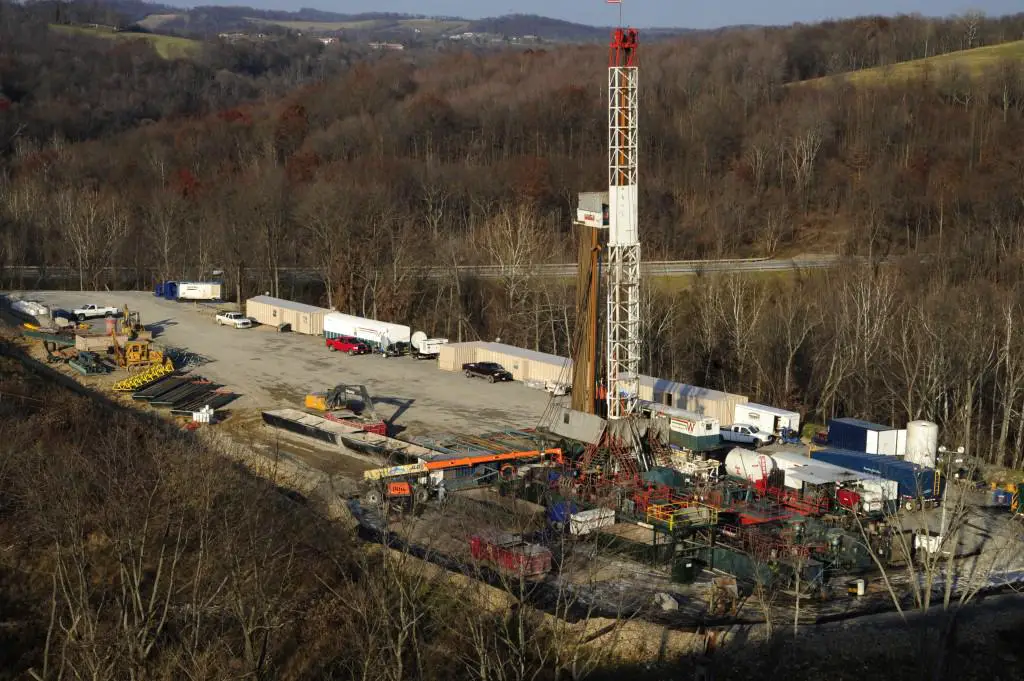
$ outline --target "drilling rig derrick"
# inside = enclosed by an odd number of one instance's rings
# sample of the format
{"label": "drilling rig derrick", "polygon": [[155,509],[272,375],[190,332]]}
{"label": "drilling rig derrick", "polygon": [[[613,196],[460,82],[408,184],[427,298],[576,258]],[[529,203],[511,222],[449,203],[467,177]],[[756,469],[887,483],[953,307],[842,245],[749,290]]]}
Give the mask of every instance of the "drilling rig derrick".
{"label": "drilling rig derrick", "polygon": [[638,30],[618,28],[613,34],[609,54],[608,86],[609,215],[607,250],[607,303],[606,382],[607,418],[611,420],[627,418],[638,414],[640,347],[640,263],[641,257],[638,222]]}

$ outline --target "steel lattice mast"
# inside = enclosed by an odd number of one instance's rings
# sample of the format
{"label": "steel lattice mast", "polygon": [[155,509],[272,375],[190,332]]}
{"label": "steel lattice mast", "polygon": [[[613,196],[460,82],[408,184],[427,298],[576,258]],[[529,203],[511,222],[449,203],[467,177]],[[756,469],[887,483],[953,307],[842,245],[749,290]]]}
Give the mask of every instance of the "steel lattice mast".
{"label": "steel lattice mast", "polygon": [[639,396],[640,332],[640,246],[638,228],[638,31],[618,28],[612,36],[608,76],[609,100],[609,228],[607,250],[607,418],[612,419],[626,418],[636,413]]}

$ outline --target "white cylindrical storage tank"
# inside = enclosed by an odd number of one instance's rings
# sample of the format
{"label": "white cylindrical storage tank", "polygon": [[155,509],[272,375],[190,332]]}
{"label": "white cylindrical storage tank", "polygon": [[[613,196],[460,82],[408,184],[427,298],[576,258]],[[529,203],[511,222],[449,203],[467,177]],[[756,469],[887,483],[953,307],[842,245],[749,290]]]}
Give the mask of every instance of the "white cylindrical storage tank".
{"label": "white cylindrical storage tank", "polygon": [[906,448],[905,460],[929,468],[935,468],[938,446],[938,426],[933,422],[922,420],[917,420],[907,423]]}
{"label": "white cylindrical storage tank", "polygon": [[728,475],[754,482],[760,481],[775,470],[776,464],[770,456],[738,447],[732,449],[726,456],[724,465]]}

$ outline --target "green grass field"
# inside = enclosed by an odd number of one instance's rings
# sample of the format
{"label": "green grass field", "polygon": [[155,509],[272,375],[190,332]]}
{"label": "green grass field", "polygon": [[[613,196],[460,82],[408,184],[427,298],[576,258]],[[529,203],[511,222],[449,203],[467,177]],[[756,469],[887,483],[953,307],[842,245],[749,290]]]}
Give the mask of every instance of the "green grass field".
{"label": "green grass field", "polygon": [[272,25],[279,26],[292,30],[310,32],[310,33],[343,30],[378,30],[397,27],[410,29],[419,29],[422,33],[433,34],[440,34],[445,32],[462,31],[470,24],[465,21],[437,21],[429,19],[381,20],[369,20],[345,22],[285,21],[268,20],[257,18],[247,18],[248,21],[256,25]]}
{"label": "green grass field", "polygon": [[173,36],[139,33],[121,33],[105,28],[50,24],[50,28],[55,31],[69,34],[86,35],[114,40],[146,40],[152,43],[158,54],[166,59],[191,57],[199,51],[202,43],[190,39]]}
{"label": "green grass field", "polygon": [[375,20],[344,22],[287,21],[283,20],[270,20],[246,17],[246,20],[256,25],[271,25],[283,27],[291,30],[313,32],[321,31],[352,30],[366,30],[375,28],[384,23]]}
{"label": "green grass field", "polygon": [[179,14],[152,14],[138,22],[139,25],[149,30],[157,30],[164,24],[183,16]]}
{"label": "green grass field", "polygon": [[427,33],[458,32],[464,32],[469,26],[471,22],[465,21],[438,21],[430,19],[410,19],[398,21],[399,25],[412,29],[415,28]]}
{"label": "green grass field", "polygon": [[801,82],[808,84],[823,84],[839,79],[856,84],[872,84],[906,80],[919,77],[929,71],[937,73],[954,66],[961,68],[971,75],[979,75],[988,68],[996,66],[1000,61],[1007,59],[1024,60],[1024,40],[961,51],[885,66],[844,73]]}

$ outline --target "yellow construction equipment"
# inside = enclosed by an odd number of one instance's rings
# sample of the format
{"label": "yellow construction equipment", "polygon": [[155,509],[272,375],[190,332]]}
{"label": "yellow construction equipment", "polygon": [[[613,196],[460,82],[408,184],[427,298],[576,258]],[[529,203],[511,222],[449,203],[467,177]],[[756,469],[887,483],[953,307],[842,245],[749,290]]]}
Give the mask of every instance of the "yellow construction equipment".
{"label": "yellow construction equipment", "polygon": [[155,365],[168,365],[173,372],[173,365],[168,357],[160,350],[153,346],[152,340],[144,339],[130,340],[122,344],[118,340],[116,332],[112,332],[111,337],[114,350],[114,359],[118,367],[126,369],[130,372],[141,369],[145,369]]}
{"label": "yellow construction equipment", "polygon": [[140,313],[136,311],[131,311],[126,303],[122,308],[120,317],[115,321],[115,332],[119,335],[125,336],[130,340],[150,337],[141,321]]}
{"label": "yellow construction equipment", "polygon": [[328,411],[326,398],[328,397],[326,392],[309,393],[305,396],[304,403],[305,408],[321,411]]}
{"label": "yellow construction equipment", "polygon": [[339,384],[328,391],[308,393],[304,399],[304,406],[308,409],[320,411],[331,411],[351,408],[364,415],[367,419],[374,420],[378,418],[375,411],[373,402],[364,385],[351,385]]}

